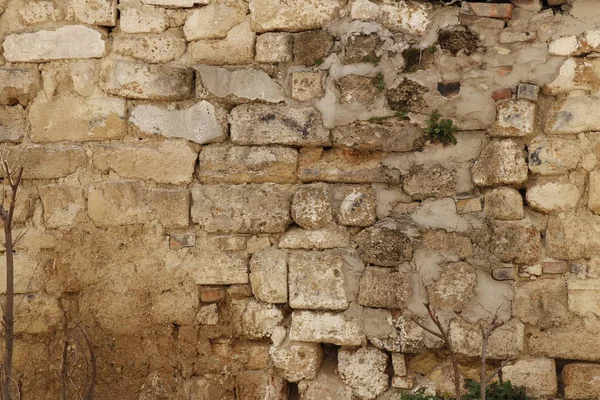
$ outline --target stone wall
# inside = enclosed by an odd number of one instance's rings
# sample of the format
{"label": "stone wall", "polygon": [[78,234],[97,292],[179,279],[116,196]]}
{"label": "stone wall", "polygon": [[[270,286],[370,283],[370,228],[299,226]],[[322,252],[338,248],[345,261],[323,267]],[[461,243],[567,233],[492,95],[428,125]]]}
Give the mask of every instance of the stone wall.
{"label": "stone wall", "polygon": [[[533,398],[600,399],[600,170],[595,169],[600,152],[600,62],[600,5],[583,0],[511,0],[514,4],[414,2],[399,0],[6,0],[0,2],[0,139],[13,159],[24,160],[25,178],[15,214],[18,232],[26,232],[15,253],[19,333],[15,360],[22,399],[59,399],[65,321],[85,327],[97,355],[96,399],[266,400],[397,399],[401,390],[420,388],[442,395],[452,392],[451,366],[439,340],[419,327],[414,319],[434,329],[423,303],[430,303],[447,327],[465,377],[478,379],[481,330],[496,314],[505,324],[491,335],[488,351],[491,370],[504,359],[503,377],[525,387]],[[435,109],[459,127],[454,144],[433,143],[425,129]]]}

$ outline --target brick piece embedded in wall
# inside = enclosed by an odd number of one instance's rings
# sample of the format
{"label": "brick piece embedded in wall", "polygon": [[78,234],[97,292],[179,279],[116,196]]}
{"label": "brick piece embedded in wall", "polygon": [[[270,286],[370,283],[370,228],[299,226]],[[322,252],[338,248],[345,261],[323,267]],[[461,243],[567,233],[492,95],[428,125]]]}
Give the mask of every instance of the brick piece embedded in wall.
{"label": "brick piece embedded in wall", "polygon": [[481,2],[477,3],[461,2],[461,14],[466,15],[472,15],[482,17],[505,19],[510,19],[512,16],[514,8],[513,4],[500,3],[502,4],[494,3],[495,4]]}

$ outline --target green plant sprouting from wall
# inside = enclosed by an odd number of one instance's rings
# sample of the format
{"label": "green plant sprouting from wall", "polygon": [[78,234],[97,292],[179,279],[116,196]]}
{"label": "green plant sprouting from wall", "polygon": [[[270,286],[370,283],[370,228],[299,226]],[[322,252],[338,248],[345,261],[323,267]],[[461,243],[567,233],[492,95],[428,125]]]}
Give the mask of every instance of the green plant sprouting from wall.
{"label": "green plant sprouting from wall", "polygon": [[427,121],[426,131],[428,135],[428,139],[433,143],[441,143],[445,145],[458,143],[453,133],[458,132],[458,128],[451,119],[441,119],[441,115],[436,108],[432,113]]}

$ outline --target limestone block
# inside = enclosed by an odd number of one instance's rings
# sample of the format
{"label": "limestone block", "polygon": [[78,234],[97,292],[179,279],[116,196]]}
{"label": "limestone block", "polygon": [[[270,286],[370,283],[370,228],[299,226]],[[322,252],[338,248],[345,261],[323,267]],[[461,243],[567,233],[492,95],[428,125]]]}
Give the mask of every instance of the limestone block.
{"label": "limestone block", "polygon": [[492,218],[500,220],[517,220],[522,219],[525,217],[522,197],[518,191],[512,188],[502,187],[501,188],[497,188],[485,194],[484,199],[484,212]]}
{"label": "limestone block", "polygon": [[526,195],[527,202],[530,207],[536,210],[546,213],[560,212],[575,208],[577,205],[581,196],[578,187],[574,184],[570,183],[548,182],[549,183],[536,184],[528,188]]}
{"label": "limestone block", "polygon": [[375,190],[371,187],[343,185],[336,185],[334,188],[333,199],[334,197],[334,214],[339,224],[350,226],[356,226],[365,227],[373,225],[377,219],[376,206],[376,199]]}
{"label": "limestone block", "polygon": [[164,33],[162,34],[155,34],[135,35],[121,34],[113,36],[113,52],[120,55],[151,63],[163,63],[180,58],[185,53],[186,47],[185,39]]}
{"label": "limestone block", "polygon": [[[376,33],[368,34],[356,33],[349,37],[345,45],[344,60],[346,64],[370,62],[379,60],[380,58],[377,54],[377,52],[383,44],[383,42]],[[360,3],[355,1],[353,6],[358,3]]]}
{"label": "limestone block", "polygon": [[342,256],[331,253],[311,252],[290,253],[288,262],[289,270],[288,276],[289,292],[289,306],[296,309],[337,310],[345,310],[349,305],[349,299],[346,293],[346,287],[350,278],[345,275],[345,262]]}
{"label": "limestone block", "polygon": [[219,317],[216,303],[205,306],[201,307],[200,308],[196,316],[197,321],[202,325],[216,325],[219,321]]}
{"label": "limestone block", "polygon": [[17,142],[27,135],[28,131],[27,114],[24,108],[20,106],[9,107],[11,106],[0,106],[0,141],[7,142]]}
{"label": "limestone block", "polygon": [[527,343],[530,354],[534,356],[542,356],[550,358],[558,358],[571,360],[600,361],[600,355],[594,351],[589,350],[594,349],[600,344],[600,338],[598,334],[600,331],[600,325],[596,319],[575,319],[571,318],[568,324],[547,329],[536,329],[532,328],[527,330]]}
{"label": "limestone block", "polygon": [[345,147],[360,150],[372,150],[398,152],[404,152],[418,150],[424,142],[424,133],[422,129],[415,125],[405,121],[394,120],[390,122],[387,120],[380,124],[370,123],[366,121],[359,121],[349,125],[337,127],[332,130],[332,135],[334,146]]}
{"label": "limestone block", "polygon": [[166,227],[176,228],[187,227],[189,223],[189,212],[190,202],[188,190],[174,189],[149,189],[137,181],[109,181],[90,185],[88,196],[88,215],[95,225],[102,226],[122,225],[148,223],[156,220]]}
{"label": "limestone block", "polygon": [[287,400],[288,386],[286,381],[271,371],[243,371],[238,373],[235,378],[236,386],[236,398],[246,400],[260,399],[269,400]]}
{"label": "limestone block", "polygon": [[129,33],[162,33],[169,27],[169,21],[165,10],[155,7],[140,5],[142,6],[127,6],[120,10],[119,25],[122,32]]}
{"label": "limestone block", "polygon": [[224,251],[240,251],[246,249],[247,237],[245,236],[228,236],[224,237],[219,237],[216,239],[219,244],[220,249]]}
{"label": "limestone block", "polygon": [[600,281],[595,279],[568,281],[567,283],[568,305],[569,311],[573,312],[579,315],[584,316],[590,313],[600,316],[600,305],[598,301],[600,294]]}
{"label": "limestone block", "polygon": [[490,251],[501,259],[502,262],[514,262],[518,264],[533,264],[537,262],[541,255],[541,236],[539,231],[531,221],[527,220],[521,221],[495,221],[492,226],[492,235],[490,243]]}
{"label": "limestone block", "polygon": [[522,148],[519,148],[515,142],[509,140],[491,141],[484,149],[472,168],[472,178],[474,183],[479,186],[490,186],[506,184],[519,184],[525,182],[527,178],[528,169]]}
{"label": "limestone block", "polygon": [[[490,336],[488,343],[487,354],[490,359],[505,359],[518,357],[523,350],[524,342],[524,325],[513,319],[496,329]],[[459,354],[472,357],[480,357],[482,349],[481,331],[479,326],[471,324],[459,317],[451,320],[449,327],[449,336],[455,350]]]}
{"label": "limestone block", "polygon": [[550,108],[548,112],[549,117],[546,124],[545,131],[549,134],[565,134],[569,135],[576,134],[583,132],[600,130],[600,118],[595,111],[600,105],[600,98],[592,96],[583,95],[575,97],[569,97],[555,101]]}
{"label": "limestone block", "polygon": [[265,304],[252,299],[245,299],[243,300],[232,300],[231,309],[231,315],[234,326],[235,333],[242,338],[247,339],[259,339],[271,336],[272,331],[283,322],[283,312],[272,304]]}
{"label": "limestone block", "polygon": [[406,376],[407,374],[407,369],[406,362],[404,354],[400,353],[392,353],[391,356],[394,376]]}
{"label": "limestone block", "polygon": [[449,264],[443,267],[441,274],[434,284],[428,287],[428,294],[430,303],[437,309],[452,310],[459,313],[471,300],[475,295],[475,288],[477,285],[477,275],[473,267],[468,264],[463,262]]}
{"label": "limestone block", "polygon": [[[23,178],[28,179],[53,179],[65,177],[75,172],[79,169],[87,165],[87,158],[84,149],[78,146],[42,146],[35,145],[24,148],[21,156],[24,161],[23,169],[24,167]],[[9,152],[20,152],[21,150],[15,148]]]}
{"label": "limestone block", "polygon": [[336,87],[340,93],[339,103],[344,104],[358,102],[365,105],[369,105],[373,103],[376,97],[380,94],[380,90],[376,86],[375,78],[351,74],[341,77],[336,80]]}
{"label": "limestone block", "polygon": [[293,49],[294,63],[309,66],[317,65],[321,59],[322,61],[330,52],[333,46],[334,42],[333,36],[324,30],[317,30],[298,33],[294,37]]}
{"label": "limestone block", "polygon": [[566,365],[562,371],[564,388],[564,395],[566,400],[589,399],[598,398],[600,395],[600,383],[598,378],[600,375],[600,367],[596,364],[572,363]]}
{"label": "limestone block", "polygon": [[588,202],[588,207],[596,214],[600,214],[600,170],[593,170],[595,171],[590,171],[589,175]]}
{"label": "limestone block", "polygon": [[199,65],[195,67],[197,72],[196,93],[197,97],[202,98],[209,98],[213,96],[224,98],[231,99],[235,102],[247,100],[256,100],[275,103],[281,102],[285,100],[285,93],[282,87],[271,78],[266,72],[256,69],[241,69],[230,71],[223,68],[215,67],[207,65]]}
{"label": "limestone block", "polygon": [[553,359],[539,358],[534,359],[525,359],[519,360],[512,365],[508,365],[502,368],[502,375],[504,380],[509,381],[515,386],[525,386],[527,395],[533,398],[545,399],[557,396],[557,382],[555,361]]}
{"label": "limestone block", "polygon": [[230,29],[225,38],[217,40],[209,39],[198,40],[189,44],[188,49],[191,61],[198,64],[219,65],[224,65],[247,64],[252,63],[254,58],[255,36],[248,21],[244,21]]}
{"label": "limestone block", "polygon": [[301,400],[351,400],[355,399],[351,388],[344,384],[339,377],[337,370],[337,366],[334,360],[326,360],[323,363],[319,372],[316,378],[312,380],[303,380],[299,382],[298,389]]}
{"label": "limestone block", "polygon": [[529,42],[537,40],[537,35],[535,31],[521,32],[514,32],[505,30],[500,33],[500,43],[507,44],[512,43]]}
{"label": "limestone block", "polygon": [[562,213],[556,216],[550,216],[546,234],[547,254],[551,257],[568,260],[578,258],[596,256],[600,250],[600,238],[598,232],[600,232],[600,217],[584,210],[575,212]]}
{"label": "limestone block", "polygon": [[198,154],[184,141],[165,141],[156,146],[131,146],[113,145],[99,146],[95,147],[92,159],[94,167],[106,173],[112,170],[122,178],[146,180],[151,180],[157,183],[178,184],[191,183]]}
{"label": "limestone block", "polygon": [[287,303],[288,299],[288,280],[287,253],[277,249],[267,249],[253,254],[250,263],[250,281],[253,293],[256,298],[264,302],[271,303]]}
{"label": "limestone block", "polygon": [[413,389],[415,382],[415,378],[411,376],[395,376],[393,377],[392,378],[391,385],[393,388],[404,389],[409,389],[407,390]]}
{"label": "limestone block", "polygon": [[297,181],[296,170],[298,155],[297,150],[288,147],[276,146],[248,146],[214,145],[204,147],[200,154],[200,163],[198,173],[198,179],[203,183],[264,183],[268,182],[281,183],[292,183]]}
{"label": "limestone block", "polygon": [[423,200],[430,197],[439,198],[450,197],[456,194],[456,172],[444,168],[438,163],[428,167],[418,166],[413,167],[408,176],[404,178],[403,187],[404,191],[408,194],[415,200]]}
{"label": "limestone block", "polygon": [[247,4],[240,0],[213,0],[207,5],[193,10],[186,20],[183,30],[187,41],[193,41],[203,39],[218,39],[225,38],[230,29],[239,24],[244,20],[248,10]]}
{"label": "limestone block", "polygon": [[399,352],[417,354],[423,351],[425,344],[425,331],[421,328],[413,321],[408,317],[388,315],[388,323],[393,327],[393,331],[385,337],[370,335],[368,337],[369,341],[375,346],[381,349],[392,352]]}
{"label": "limestone block", "polygon": [[280,370],[283,376],[287,381],[296,382],[307,379],[310,380],[315,379],[319,371],[319,368],[323,359],[323,351],[319,343],[309,343],[286,340],[282,344],[271,346],[270,353],[273,366]]}
{"label": "limestone block", "polygon": [[47,228],[52,229],[73,224],[76,220],[80,212],[85,209],[85,203],[82,188],[58,185],[53,184],[42,186],[38,188],[44,211],[44,224]]}
{"label": "limestone block", "polygon": [[425,231],[422,235],[418,245],[420,248],[435,252],[438,252],[447,255],[453,255],[459,259],[465,259],[470,257],[473,253],[473,246],[469,238],[453,232],[435,231]]}
{"label": "limestone block", "polygon": [[295,32],[321,28],[333,18],[335,12],[339,9],[340,5],[338,0],[300,0],[292,2],[287,2],[280,0],[250,0],[249,4],[253,30],[256,32],[279,31]]}
{"label": "limestone block", "polygon": [[389,183],[397,180],[396,177],[388,175],[383,163],[389,153],[352,150],[348,150],[337,148],[326,150],[317,148],[315,149],[303,149],[300,153],[298,175],[303,182],[323,181],[328,182],[361,183],[372,183],[376,182],[385,183]]}
{"label": "limestone block", "polygon": [[482,206],[480,198],[469,198],[465,199],[460,199],[456,201],[456,210],[459,215],[473,213],[478,213],[482,211]]}
{"label": "limestone block", "polygon": [[522,322],[538,326],[543,329],[566,322],[568,316],[567,303],[567,287],[565,282],[559,280],[539,279],[538,280],[525,282],[518,284],[515,291],[515,297],[513,303],[513,315]]}
{"label": "limestone block", "polygon": [[[18,26],[22,26],[20,23],[27,25],[50,24],[62,21],[65,17],[65,9],[59,4],[47,1],[39,1],[37,2],[13,3],[12,4],[17,7],[11,7],[14,14],[12,14],[21,18],[16,18]],[[5,7],[8,0],[0,1],[0,12],[3,11],[3,7]],[[6,3],[3,6],[2,3]]]}
{"label": "limestone block", "polygon": [[117,19],[117,0],[67,0],[66,5],[66,20],[84,23],[89,25],[110,26],[115,26]]}
{"label": "limestone block", "polygon": [[410,279],[407,273],[388,268],[374,267],[367,267],[360,279],[359,286],[358,303],[366,307],[397,309],[402,309],[411,293]]}
{"label": "limestone block", "polygon": [[348,317],[340,313],[309,311],[294,311],[292,314],[292,320],[289,335],[290,340],[296,341],[332,343],[337,345],[358,346],[362,345],[365,341],[365,335],[363,323],[360,320]]}
{"label": "limestone block", "polygon": [[529,151],[528,162],[529,168],[531,172],[543,175],[560,175],[565,174],[576,168],[582,156],[581,143],[577,140],[539,136],[534,138],[528,147]]}
{"label": "limestone block", "polygon": [[292,45],[293,37],[290,33],[271,32],[260,35],[256,38],[256,54],[255,61],[263,63],[274,63],[291,61],[292,57]]}
{"label": "limestone block", "polygon": [[557,95],[567,93],[576,90],[594,91],[600,89],[600,63],[596,60],[591,60],[576,58],[569,58],[564,62],[560,68],[558,76],[544,87],[544,93],[551,95]]}
{"label": "limestone block", "polygon": [[385,371],[387,366],[388,358],[386,353],[374,347],[364,347],[359,349],[341,348],[338,352],[338,369],[341,378],[344,383],[352,388],[355,395],[365,399],[374,399],[388,389],[389,385],[389,378]]}
{"label": "limestone block", "polygon": [[122,99],[105,97],[105,98],[84,99],[74,96],[56,98],[50,102],[43,99],[35,100],[29,108],[29,118],[31,126],[31,141],[38,142],[81,141],[121,139],[126,133],[126,125],[125,118],[126,112],[125,101]]}
{"label": "limestone block", "polygon": [[325,72],[303,71],[294,71],[291,75],[292,84],[291,91],[291,95],[294,100],[301,101],[307,101],[316,98],[322,97],[324,93],[322,86],[322,82]]}
{"label": "limestone block", "polygon": [[362,259],[366,263],[381,266],[390,267],[397,266],[412,259],[413,249],[410,238],[404,233],[397,230],[384,227],[374,226],[364,230],[355,238],[359,248],[359,253]]}
{"label": "limestone block", "polygon": [[210,0],[142,0],[143,5],[144,4],[158,6],[166,8],[190,8],[196,5],[206,5],[210,3]]}
{"label": "limestone block", "polygon": [[325,184],[313,184],[311,185],[302,185],[293,194],[291,206],[291,215],[295,223],[306,229],[318,229],[323,228],[330,224],[333,220],[331,201],[331,196],[329,186]]}
{"label": "limestone block", "polygon": [[167,101],[184,100],[190,96],[192,89],[193,74],[191,70],[183,68],[164,65],[157,65],[114,59],[108,59],[103,61],[100,74],[100,86],[108,94],[134,99],[157,100]]}
{"label": "limestone block", "polygon": [[304,249],[308,250],[315,249],[330,249],[350,246],[350,233],[345,227],[333,226],[313,230],[297,229],[289,229],[281,238],[279,245],[280,248],[296,249]]}
{"label": "limestone block", "polygon": [[527,100],[522,99],[503,102],[497,104],[497,111],[496,120],[490,133],[490,137],[521,137],[533,134],[535,125],[536,108],[536,104]]}
{"label": "limestone block", "polygon": [[36,95],[41,86],[41,81],[39,72],[37,68],[13,67],[2,67],[0,70],[0,104],[7,105],[15,105],[19,104],[25,107]]}
{"label": "limestone block", "polygon": [[29,33],[17,33],[6,36],[3,45],[5,59],[11,62],[40,62],[63,59],[77,59],[100,58],[106,55],[106,41],[104,32],[80,25],[70,25],[51,30],[41,30]]}
{"label": "limestone block", "polygon": [[579,44],[576,36],[567,36],[556,39],[549,43],[548,51],[551,55],[568,56],[576,53],[579,47]]}
{"label": "limestone block", "polygon": [[351,7],[351,19],[370,20],[374,20],[378,17],[380,13],[380,9],[378,5],[368,0],[353,0]]}
{"label": "limestone block", "polygon": [[230,113],[231,139],[234,144],[247,145],[271,145],[275,144],[299,146],[325,146],[330,145],[329,134],[328,130],[324,128],[319,112],[312,107],[293,108],[286,105],[278,105],[274,106],[257,104],[250,104],[237,106]]}
{"label": "limestone block", "polygon": [[291,194],[288,187],[277,185],[203,185],[192,189],[193,205],[191,212],[192,220],[197,223],[205,230],[212,233],[275,233],[284,232],[290,221],[289,211],[291,200]]}
{"label": "limestone block", "polygon": [[225,111],[212,105],[212,104],[206,101],[201,101],[188,108],[175,110],[165,109],[156,106],[148,105],[139,105],[133,108],[129,117],[129,122],[133,124],[143,132],[151,134],[157,134],[171,138],[181,138],[201,144],[219,140],[226,136],[226,132],[221,122],[221,116]]}
{"label": "limestone block", "polygon": [[[549,43],[548,51],[551,55],[568,56],[580,55],[600,50],[600,31],[596,30],[590,30],[584,32],[578,36],[567,36],[556,39]],[[557,3],[553,5],[563,4],[561,3]]]}
{"label": "limestone block", "polygon": [[422,35],[426,32],[430,22],[426,5],[421,3],[411,3],[403,1],[390,4],[385,4],[381,6],[379,20],[384,26],[394,32],[401,32],[416,35]]}

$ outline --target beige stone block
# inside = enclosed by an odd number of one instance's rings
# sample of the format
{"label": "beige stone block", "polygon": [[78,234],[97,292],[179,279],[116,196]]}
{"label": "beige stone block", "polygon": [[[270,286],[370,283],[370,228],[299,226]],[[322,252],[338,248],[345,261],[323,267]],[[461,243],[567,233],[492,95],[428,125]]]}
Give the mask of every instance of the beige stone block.
{"label": "beige stone block", "polygon": [[480,198],[471,198],[469,199],[461,199],[456,201],[456,208],[459,215],[471,213],[477,213],[482,211],[482,206]]}
{"label": "beige stone block", "polygon": [[331,193],[328,185],[324,184],[314,184],[310,185],[302,185],[293,194],[291,206],[291,215],[294,221],[303,228],[310,229],[318,229],[323,228],[330,224],[333,220],[331,201]]}
{"label": "beige stone block", "polygon": [[428,287],[428,297],[430,302],[435,309],[450,310],[457,312],[461,312],[466,305],[474,298],[477,284],[477,275],[473,267],[466,263],[461,262],[459,263],[452,263],[445,266],[434,284]]}
{"label": "beige stone block", "polygon": [[213,0],[207,5],[193,10],[186,20],[183,29],[187,42],[204,39],[218,39],[225,38],[230,29],[243,22],[248,11],[248,4],[241,0]]}
{"label": "beige stone block", "polygon": [[350,387],[349,387],[342,382],[337,371],[337,366],[333,360],[326,359],[323,364],[316,378],[312,380],[303,380],[299,382],[298,389],[301,400],[352,400],[355,398]]}
{"label": "beige stone block", "polygon": [[387,170],[384,166],[383,163],[389,153],[352,150],[347,150],[336,148],[329,150],[317,149],[303,149],[300,153],[298,175],[303,182],[311,182],[318,181],[352,183],[392,183],[398,179],[395,175],[388,175]]}
{"label": "beige stone block", "polygon": [[573,360],[600,361],[600,355],[596,352],[589,350],[597,348],[600,343],[600,324],[594,319],[587,319],[571,318],[568,324],[546,329],[537,329],[533,327],[528,328],[526,332],[527,342],[529,353],[534,356],[541,356],[552,358]]}
{"label": "beige stone block", "polygon": [[322,81],[324,76],[324,72],[301,71],[297,71],[291,73],[291,95],[294,100],[301,101],[307,101],[316,98],[322,97],[324,93],[322,86]]}
{"label": "beige stone block", "polygon": [[393,371],[394,375],[398,377],[407,375],[407,369],[406,360],[404,354],[400,353],[395,353],[395,352],[391,354]]}
{"label": "beige stone block", "polygon": [[[24,161],[23,168],[23,178],[28,179],[53,179],[65,177],[75,172],[79,169],[87,165],[87,158],[84,149],[78,146],[43,146],[33,145],[23,149],[21,157]],[[16,157],[21,150],[15,147],[11,149],[9,154]]]}
{"label": "beige stone block", "polygon": [[[43,269],[35,258],[35,254],[30,254],[17,250],[13,257],[15,269],[13,279],[14,294],[25,294],[37,292],[43,288],[46,279]],[[0,294],[5,295],[7,286],[6,279],[6,273],[0,274]],[[6,271],[6,256],[0,258],[0,270]]]}
{"label": "beige stone block", "polygon": [[124,181],[110,181],[90,185],[88,196],[88,214],[91,220],[98,226],[126,225],[148,223],[156,220],[164,226],[173,228],[177,227],[181,228],[189,226],[189,215],[190,199],[188,190],[174,189],[149,189],[139,182],[126,180]]}
{"label": "beige stone block", "polygon": [[595,111],[600,104],[600,98],[589,95],[568,97],[554,101],[548,111],[549,118],[547,120],[545,128],[546,133],[556,135],[560,134],[569,135],[577,134],[583,132],[600,130],[600,117]]}
{"label": "beige stone block", "polygon": [[558,76],[551,82],[544,87],[544,93],[551,95],[557,95],[567,93],[574,90],[595,91],[600,89],[600,62],[593,60],[574,58],[569,58],[564,62],[560,68]]}
{"label": "beige stone block", "polygon": [[366,307],[400,309],[404,308],[406,301],[411,294],[411,286],[408,274],[391,268],[371,267],[367,267],[361,276],[359,284],[358,303]]}
{"label": "beige stone block", "polygon": [[221,237],[217,238],[217,241],[221,250],[226,251],[240,251],[246,249],[247,237],[245,236],[229,236],[225,237]]}
{"label": "beige stone block", "polygon": [[513,386],[522,386],[526,388],[527,395],[533,398],[545,399],[557,396],[557,385],[556,368],[554,360],[543,358],[537,358],[535,359],[525,359],[519,360],[512,365],[508,365],[502,368],[502,376],[505,381],[510,381]]}
{"label": "beige stone block", "polygon": [[268,249],[254,253],[250,261],[250,281],[253,293],[256,298],[264,302],[271,303],[287,303],[288,299],[288,278],[287,253],[277,249]]}
{"label": "beige stone block", "polygon": [[367,20],[366,21],[374,20],[378,17],[380,13],[380,9],[378,4],[374,3],[369,0],[353,0],[351,6],[351,19]]}
{"label": "beige stone block", "polygon": [[600,250],[600,234],[600,217],[584,209],[574,212],[568,212],[549,217],[546,235],[547,255],[550,257],[567,260],[579,258],[596,256]]}
{"label": "beige stone block", "polygon": [[154,146],[124,146],[108,145],[95,147],[92,159],[93,166],[105,173],[112,171],[116,172],[121,178],[149,180],[159,183],[178,184],[191,183],[198,154],[184,141],[166,141]]}
{"label": "beige stone block", "polygon": [[236,386],[236,398],[244,400],[262,399],[269,400],[287,400],[288,386],[287,381],[277,375],[271,371],[267,370],[265,371],[243,371],[238,373],[235,378]]}
{"label": "beige stone block", "polygon": [[484,209],[485,214],[497,220],[519,220],[524,218],[525,216],[523,205],[523,200],[521,195],[516,189],[505,187],[497,188],[485,194],[484,199],[485,204]]}
{"label": "beige stone block", "polygon": [[332,344],[352,346],[361,346],[365,341],[365,334],[363,324],[360,320],[348,317],[340,313],[309,311],[294,311],[292,314],[292,320],[289,335],[290,339],[295,341],[332,343]]}
{"label": "beige stone block", "polygon": [[479,186],[492,186],[506,184],[519,184],[525,182],[527,179],[528,168],[525,159],[523,150],[515,142],[508,140],[491,141],[483,151],[475,163],[472,170],[472,178],[474,183]]}
{"label": "beige stone block", "polygon": [[117,0],[67,0],[66,5],[66,20],[79,22],[90,25],[109,26],[115,26],[117,21]]}
{"label": "beige stone block", "polygon": [[37,68],[15,67],[2,67],[0,70],[0,104],[9,105],[15,105],[19,104],[25,107],[36,95],[41,86],[40,74]]}
{"label": "beige stone block", "polygon": [[231,304],[231,316],[234,326],[234,333],[241,338],[246,339],[258,339],[270,337],[274,329],[282,323],[284,318],[283,312],[272,304],[267,304],[259,302],[253,299],[246,299],[242,300],[233,300]]}
{"label": "beige stone block", "polygon": [[576,168],[582,156],[582,145],[578,140],[565,138],[547,137],[538,136],[532,140],[528,147],[529,151],[528,162],[529,168],[531,172],[543,175],[560,175],[568,173]]}
{"label": "beige stone block", "polygon": [[384,26],[394,32],[402,32],[417,35],[423,35],[426,31],[430,23],[428,11],[426,5],[421,3],[415,3],[397,2],[399,3],[386,4],[382,5],[379,20]]}
{"label": "beige stone block", "polygon": [[219,321],[219,317],[216,303],[205,306],[201,307],[200,308],[196,316],[196,320],[202,325],[217,325]]}
{"label": "beige stone block", "polygon": [[248,64],[254,60],[255,34],[252,30],[248,21],[244,21],[230,29],[225,38],[216,40],[210,39],[199,40],[190,43],[188,49],[191,61],[198,64],[217,65],[225,65]]}
{"label": "beige stone block", "polygon": [[[519,356],[523,350],[524,342],[524,328],[523,324],[513,319],[493,331],[489,338],[487,354],[490,359],[501,359],[514,358]],[[480,357],[482,348],[481,331],[479,327],[468,322],[459,317],[451,320],[449,328],[449,337],[457,353],[472,357]]]}
{"label": "beige stone block", "polygon": [[352,124],[334,128],[332,131],[333,142],[335,146],[352,148],[352,149],[402,152],[417,150],[424,142],[424,131],[416,125],[403,121],[387,119],[380,124],[377,124],[364,121],[359,121]]}
{"label": "beige stone block", "polygon": [[589,172],[588,207],[596,214],[600,214],[600,170],[594,170]]}
{"label": "beige stone block", "polygon": [[319,343],[294,342],[286,339],[282,344],[271,346],[270,353],[274,367],[281,371],[283,376],[287,381],[296,382],[303,380],[310,380],[315,379],[319,371],[323,357],[323,351]]}
{"label": "beige stone block", "polygon": [[6,142],[17,142],[27,135],[28,131],[27,112],[20,106],[11,107],[7,106],[0,106],[0,140]]}
{"label": "beige stone block", "polygon": [[81,187],[73,187],[57,185],[46,185],[38,188],[44,211],[44,225],[48,228],[52,229],[71,225],[76,221],[78,216],[82,210],[85,210],[85,201],[83,195],[83,191]]}
{"label": "beige stone block", "polygon": [[363,230],[355,239],[358,246],[358,250],[361,257],[364,262],[369,264],[388,267],[398,266],[403,263],[412,259],[413,249],[410,238],[404,233],[398,230],[385,227],[374,226]]}
{"label": "beige stone block", "polygon": [[499,257],[502,262],[514,262],[518,264],[533,264],[540,260],[542,249],[540,230],[529,220],[522,221],[494,221],[492,228],[492,237],[489,246],[489,250],[494,254]]}
{"label": "beige stone block", "polygon": [[536,103],[521,99],[519,100],[511,100],[504,102],[497,103],[497,111],[496,120],[490,133],[491,137],[521,137],[530,135],[534,132],[536,112]]}
{"label": "beige stone block", "polygon": [[354,394],[362,398],[373,399],[385,392],[389,386],[389,378],[386,372],[386,368],[388,363],[388,357],[386,353],[374,347],[364,347],[356,349],[342,347],[338,352],[338,369],[341,379],[347,385],[352,388]]}
{"label": "beige stone block", "polygon": [[591,313],[600,316],[600,280],[592,279],[585,280],[569,281],[567,283],[568,305],[569,311],[573,312],[581,316],[585,316]]}
{"label": "beige stone block", "polygon": [[409,174],[403,181],[403,190],[415,200],[423,200],[431,197],[436,198],[453,197],[456,193],[456,172],[445,168],[438,164],[427,167],[421,166],[416,166],[412,168]]}
{"label": "beige stone block", "polygon": [[573,363],[565,366],[562,373],[563,377],[564,391],[565,400],[594,399],[600,397],[600,368],[597,364]]}
{"label": "beige stone block", "polygon": [[263,63],[274,63],[291,61],[292,57],[292,44],[293,38],[291,34],[287,33],[274,32],[270,32],[257,36],[256,41],[256,54],[255,61]]}
{"label": "beige stone block", "polygon": [[280,31],[295,32],[321,28],[333,18],[335,12],[339,9],[340,5],[338,0],[318,0],[314,1],[306,0],[300,0],[292,2],[286,2],[279,0],[251,0],[249,4],[253,30],[257,32]]}
{"label": "beige stone block", "polygon": [[469,258],[473,252],[473,246],[469,238],[456,233],[440,231],[427,231],[422,234],[422,236],[417,248],[420,248],[448,255],[453,255],[461,259]]}
{"label": "beige stone block", "polygon": [[358,102],[367,105],[372,104],[381,91],[378,89],[375,78],[357,75],[347,75],[336,80],[336,86],[340,93],[339,103],[344,104]]}
{"label": "beige stone block", "polygon": [[350,244],[350,234],[345,227],[333,226],[312,230],[298,229],[289,229],[281,238],[279,244],[279,248],[296,249],[304,249],[308,250],[317,249],[328,249],[348,247]]}
{"label": "beige stone block", "polygon": [[113,38],[113,52],[120,55],[151,63],[163,63],[178,59],[185,53],[186,47],[186,40],[176,36],[162,33],[164,34],[147,34],[143,35],[133,34],[132,35],[126,34],[115,35]]}
{"label": "beige stone block", "polygon": [[568,316],[567,301],[567,297],[568,293],[566,283],[560,280],[538,279],[538,280],[520,283],[516,287],[512,314],[522,322],[538,326],[543,329],[566,322]]}
{"label": "beige stone block", "polygon": [[158,6],[166,8],[190,8],[196,5],[206,5],[210,3],[210,0],[142,0],[143,5],[144,4]]}
{"label": "beige stone block", "polygon": [[527,189],[526,197],[528,205],[535,210],[547,213],[561,212],[576,208],[580,198],[580,193],[578,187],[571,183],[550,182],[534,185]]}
{"label": "beige stone block", "polygon": [[248,146],[214,145],[204,147],[200,154],[200,164],[198,172],[198,179],[203,183],[231,183],[235,184],[248,183],[293,183],[297,181],[296,170],[298,155],[297,150],[288,147],[274,146]]}
{"label": "beige stone block", "polygon": [[375,190],[370,187],[343,185],[334,187],[333,195],[334,203],[334,214],[338,223],[347,226],[356,226],[365,227],[373,225],[377,221],[376,204],[376,199]]}
{"label": "beige stone block", "polygon": [[165,10],[155,7],[141,5],[139,6],[132,5],[132,6],[127,5],[120,10],[119,25],[122,32],[129,33],[162,33],[169,27],[169,21]]}

